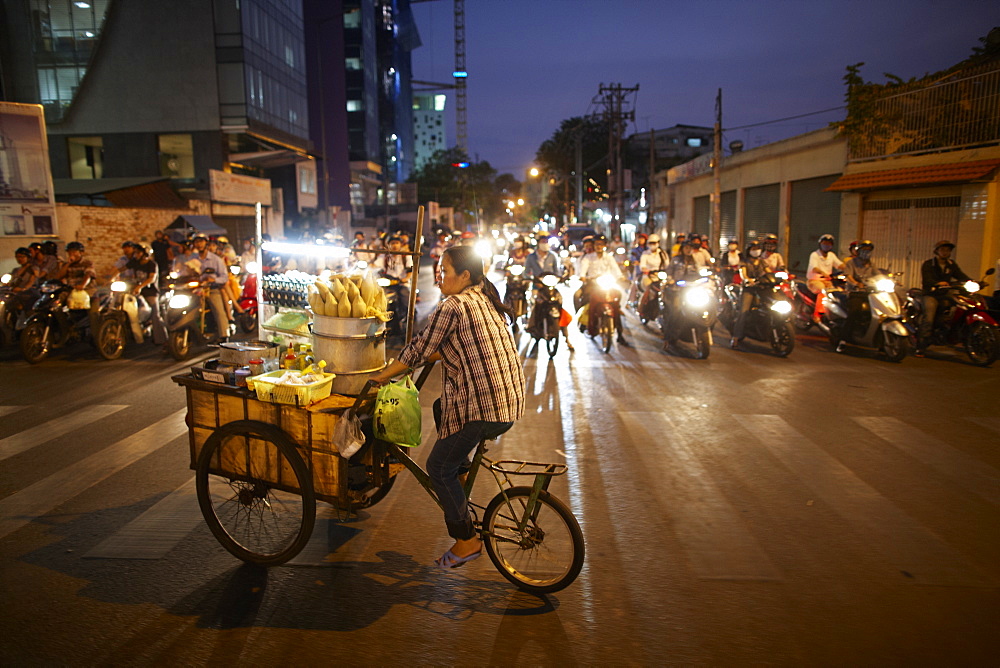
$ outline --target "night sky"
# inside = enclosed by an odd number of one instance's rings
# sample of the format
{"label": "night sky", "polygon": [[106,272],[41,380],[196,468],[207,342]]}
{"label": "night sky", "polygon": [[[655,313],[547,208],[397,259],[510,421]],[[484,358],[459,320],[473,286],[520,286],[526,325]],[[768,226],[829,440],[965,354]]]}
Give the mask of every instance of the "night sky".
{"label": "night sky", "polygon": [[[522,179],[540,143],[551,136],[563,119],[599,110],[592,104],[601,83],[641,87],[634,99],[635,121],[625,134],[683,124],[712,126],[717,88],[723,89],[723,128],[732,128],[843,106],[845,88],[842,81],[846,66],[863,60],[865,79],[883,83],[885,72],[908,78],[944,69],[967,57],[994,25],[1000,25],[1000,0],[824,1],[820,0],[466,0],[466,58],[468,72],[468,129],[470,154]],[[413,52],[413,77],[421,80],[450,81],[454,63],[453,1],[439,0],[412,5],[423,45]],[[842,110],[791,121],[725,132],[724,145],[739,138],[749,148],[819,128],[843,116]],[[449,100],[449,145],[455,142],[453,101]]]}

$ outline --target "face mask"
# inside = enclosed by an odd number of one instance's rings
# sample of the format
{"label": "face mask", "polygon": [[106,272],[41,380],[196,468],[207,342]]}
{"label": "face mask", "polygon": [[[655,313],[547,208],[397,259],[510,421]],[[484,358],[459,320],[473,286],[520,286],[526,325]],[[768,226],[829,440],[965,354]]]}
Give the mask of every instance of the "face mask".
{"label": "face mask", "polygon": [[833,245],[829,243],[821,243],[820,245],[820,249],[825,252],[830,252],[828,251],[832,250]]}
{"label": "face mask", "polygon": [[647,245],[650,249],[654,249],[658,248],[658,242],[648,242]]}
{"label": "face mask", "polygon": [[549,251],[549,245],[544,243],[539,243],[537,246],[537,250],[542,252],[546,252]]}
{"label": "face mask", "polygon": [[763,250],[759,249],[753,249],[749,251],[750,256],[756,258],[760,256]]}
{"label": "face mask", "polygon": [[735,251],[738,249],[738,245],[736,244],[729,244],[728,247],[729,251]]}
{"label": "face mask", "polygon": [[868,260],[873,252],[867,249],[863,249],[858,251],[858,257],[864,260]]}

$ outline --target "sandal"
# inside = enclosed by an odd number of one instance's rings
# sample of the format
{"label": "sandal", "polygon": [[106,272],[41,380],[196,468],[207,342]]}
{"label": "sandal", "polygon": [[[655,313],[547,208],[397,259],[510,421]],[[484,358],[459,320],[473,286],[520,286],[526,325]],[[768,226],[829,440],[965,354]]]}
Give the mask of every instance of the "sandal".
{"label": "sandal", "polygon": [[435,564],[441,569],[446,570],[459,567],[469,562],[474,560],[482,555],[482,547],[480,550],[464,557],[459,557],[453,553],[450,549],[440,558],[435,560]]}

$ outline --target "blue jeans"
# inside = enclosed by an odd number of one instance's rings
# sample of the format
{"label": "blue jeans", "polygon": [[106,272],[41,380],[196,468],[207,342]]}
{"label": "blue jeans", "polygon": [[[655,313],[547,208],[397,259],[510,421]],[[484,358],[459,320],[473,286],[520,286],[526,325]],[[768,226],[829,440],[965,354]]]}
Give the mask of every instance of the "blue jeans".
{"label": "blue jeans", "polygon": [[467,423],[457,432],[443,439],[437,440],[426,462],[426,469],[444,510],[445,520],[449,535],[456,539],[471,539],[476,535],[468,505],[468,501],[458,475],[469,470],[470,464],[470,454],[482,440],[495,438],[510,429],[512,422],[503,422],[472,421]]}

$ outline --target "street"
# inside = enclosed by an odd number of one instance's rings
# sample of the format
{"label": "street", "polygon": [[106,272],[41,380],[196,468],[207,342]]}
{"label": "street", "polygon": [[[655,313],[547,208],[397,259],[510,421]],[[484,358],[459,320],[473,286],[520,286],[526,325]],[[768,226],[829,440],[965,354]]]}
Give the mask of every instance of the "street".
{"label": "street", "polygon": [[[240,563],[214,540],[199,511],[190,464],[183,389],[169,379],[189,368],[150,346],[130,346],[122,360],[107,363],[85,346],[29,367],[13,348],[0,351],[0,585],[4,603],[0,655],[6,665],[577,665],[990,665],[1000,653],[1000,449],[1000,368],[975,368],[956,352],[941,350],[894,365],[859,347],[837,355],[822,336],[801,334],[789,359],[775,358],[759,341],[733,352],[720,324],[708,360],[661,352],[658,334],[625,314],[629,346],[604,353],[572,324],[573,353],[562,344],[553,360],[520,335],[528,393],[526,416],[490,450],[490,457],[566,463],[570,473],[555,479],[552,489],[578,516],[587,542],[586,564],[576,583],[541,599],[518,591],[484,558],[452,572],[439,572],[433,562],[450,544],[438,509],[406,473],[384,501],[344,523],[322,503],[311,543],[290,564],[267,569]],[[430,406],[440,388],[437,370],[423,389],[424,444],[413,453],[422,463],[434,439]],[[495,493],[484,479],[473,494],[482,503]],[[437,295],[428,288],[420,307],[425,314]]]}

